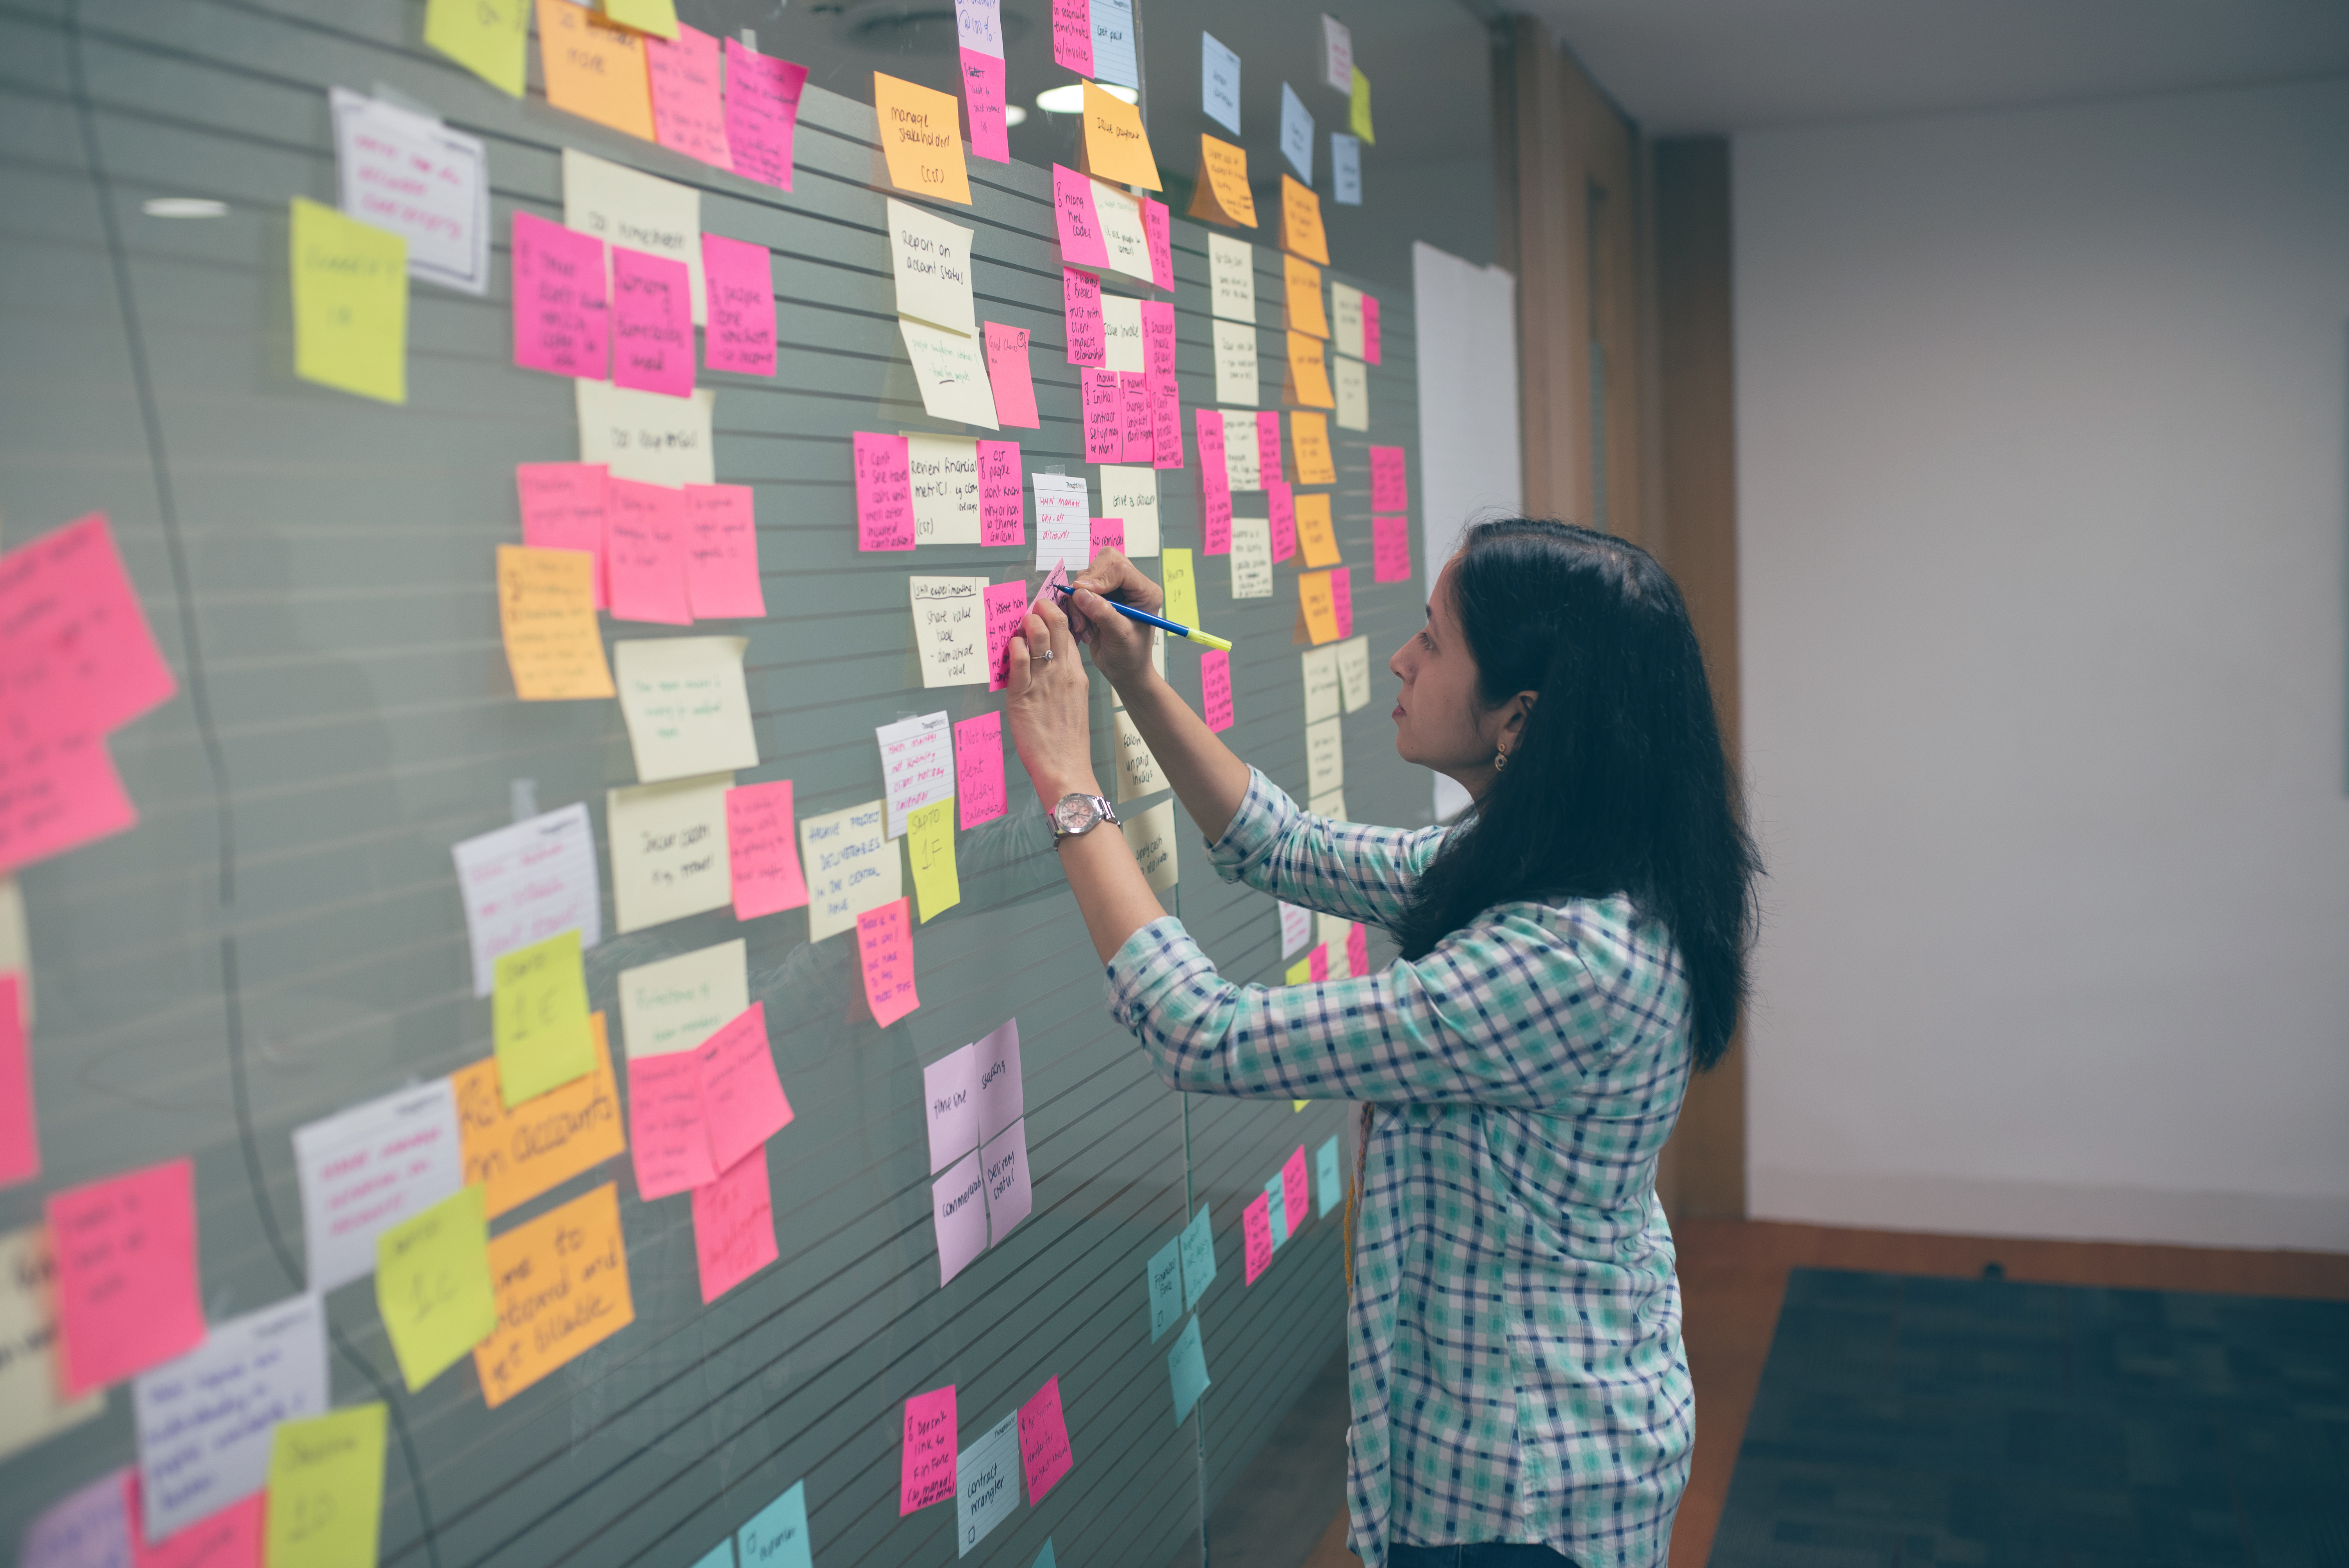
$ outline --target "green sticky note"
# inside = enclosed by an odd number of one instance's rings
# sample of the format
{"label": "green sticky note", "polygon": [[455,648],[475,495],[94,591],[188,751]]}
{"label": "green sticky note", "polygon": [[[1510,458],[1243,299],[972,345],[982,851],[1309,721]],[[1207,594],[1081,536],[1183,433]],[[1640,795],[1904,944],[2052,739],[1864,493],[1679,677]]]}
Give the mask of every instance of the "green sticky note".
{"label": "green sticky note", "polygon": [[1173,1390],[1177,1427],[1188,1417],[1198,1398],[1211,1382],[1206,1365],[1197,1316],[1191,1316],[1167,1359]]}
{"label": "green sticky note", "polygon": [[1317,1151],[1316,1167],[1319,1213],[1325,1216],[1343,1200],[1343,1191],[1339,1138],[1333,1134]]}
{"label": "green sticky note", "polygon": [[496,960],[493,974],[493,1042],[502,1096],[509,1109],[590,1073],[596,1064],[578,931],[574,928],[541,943],[503,954]]}
{"label": "green sticky note", "polygon": [[424,32],[425,43],[465,66],[486,82],[517,99],[524,94],[531,0],[429,0]]}
{"label": "green sticky note", "polygon": [[1194,1311],[1216,1275],[1216,1260],[1208,1206],[1203,1204],[1180,1236],[1185,1311]]}
{"label": "green sticky note", "polygon": [[484,1185],[476,1183],[409,1220],[384,1231],[378,1237],[377,1294],[379,1310],[409,1392],[419,1390],[492,1333],[496,1326],[496,1308],[488,1253]]}
{"label": "green sticky note", "polygon": [[1145,1268],[1152,1337],[1154,1343],[1164,1336],[1182,1315],[1181,1264],[1180,1257],[1181,1237],[1171,1240],[1149,1259]]}
{"label": "green sticky note", "polygon": [[1048,1538],[1043,1549],[1035,1562],[1032,1568],[1057,1568],[1052,1542]]}
{"label": "green sticky note", "polygon": [[267,1487],[264,1562],[272,1568],[371,1568],[377,1562],[385,1468],[387,1407],[378,1402],[345,1408],[315,1418],[280,1422],[273,1430]]}
{"label": "green sticky note", "polygon": [[1358,65],[1353,71],[1350,108],[1350,130],[1365,143],[1374,144],[1375,139],[1372,129],[1371,100],[1371,84]]}
{"label": "green sticky note", "polygon": [[405,403],[405,351],[408,293],[405,239],[299,197],[291,201],[289,253],[295,324],[295,369],[301,378],[394,404]]}
{"label": "green sticky note", "polygon": [[1277,1175],[1266,1184],[1265,1191],[1268,1200],[1268,1214],[1272,1244],[1277,1249],[1288,1239],[1289,1230],[1285,1209],[1285,1185],[1281,1177]]}
{"label": "green sticky note", "polygon": [[604,0],[604,14],[608,20],[632,29],[655,35],[672,41],[677,38],[678,26],[673,0]]}

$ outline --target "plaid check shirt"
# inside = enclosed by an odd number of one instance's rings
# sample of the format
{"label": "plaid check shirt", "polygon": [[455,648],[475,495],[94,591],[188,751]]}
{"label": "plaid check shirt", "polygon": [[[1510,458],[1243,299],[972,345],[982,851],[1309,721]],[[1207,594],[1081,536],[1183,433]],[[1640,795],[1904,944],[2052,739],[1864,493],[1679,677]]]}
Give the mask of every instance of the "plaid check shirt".
{"label": "plaid check shirt", "polygon": [[[1668,933],[1619,899],[1495,904],[1420,959],[1340,982],[1271,988],[1226,983],[1174,918],[1161,918],[1134,934],[1109,964],[1112,1007],[1177,1089],[1213,1095],[1361,1100],[1376,1106],[1366,1147],[1349,1308],[1350,1545],[1369,1568],[1383,1568],[1390,1542],[1432,1545],[1495,1541],[1547,1543],[1585,1568],[1662,1564],[1691,1459],[1694,1400],[1682,1343],[1673,1243],[1653,1186],[1656,1160],[1679,1112],[1691,1066],[1690,995]],[[1258,773],[1212,858],[1219,873],[1289,902],[1358,921],[1392,924],[1448,830],[1402,831],[1313,818]]]}

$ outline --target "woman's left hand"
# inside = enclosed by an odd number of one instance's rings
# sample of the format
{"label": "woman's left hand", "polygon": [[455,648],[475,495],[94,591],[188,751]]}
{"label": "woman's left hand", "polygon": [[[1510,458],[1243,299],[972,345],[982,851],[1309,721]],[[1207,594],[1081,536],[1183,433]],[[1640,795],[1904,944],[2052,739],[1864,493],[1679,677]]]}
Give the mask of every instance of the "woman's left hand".
{"label": "woman's left hand", "polygon": [[1049,593],[1036,614],[1028,616],[1009,645],[1009,682],[1004,710],[1019,756],[1047,809],[1068,793],[1100,794],[1092,762],[1089,709],[1089,682],[1066,614]]}

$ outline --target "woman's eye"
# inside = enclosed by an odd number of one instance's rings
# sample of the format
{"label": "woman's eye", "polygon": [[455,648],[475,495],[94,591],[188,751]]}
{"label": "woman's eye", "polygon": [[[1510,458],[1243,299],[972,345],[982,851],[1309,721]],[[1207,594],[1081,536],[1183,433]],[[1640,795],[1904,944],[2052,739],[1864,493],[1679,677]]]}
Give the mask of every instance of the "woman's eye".
{"label": "woman's eye", "polygon": [[1423,631],[1419,634],[1418,639],[1425,650],[1432,654],[1435,649],[1431,636],[1427,632]]}

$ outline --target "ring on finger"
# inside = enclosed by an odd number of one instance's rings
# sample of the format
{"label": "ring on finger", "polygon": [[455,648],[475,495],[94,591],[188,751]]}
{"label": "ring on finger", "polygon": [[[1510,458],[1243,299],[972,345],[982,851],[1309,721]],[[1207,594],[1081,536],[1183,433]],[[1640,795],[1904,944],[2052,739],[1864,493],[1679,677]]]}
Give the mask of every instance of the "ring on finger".
{"label": "ring on finger", "polygon": [[1039,663],[1049,664],[1054,661],[1055,654],[1053,650],[1047,648],[1040,651],[1039,657]]}

